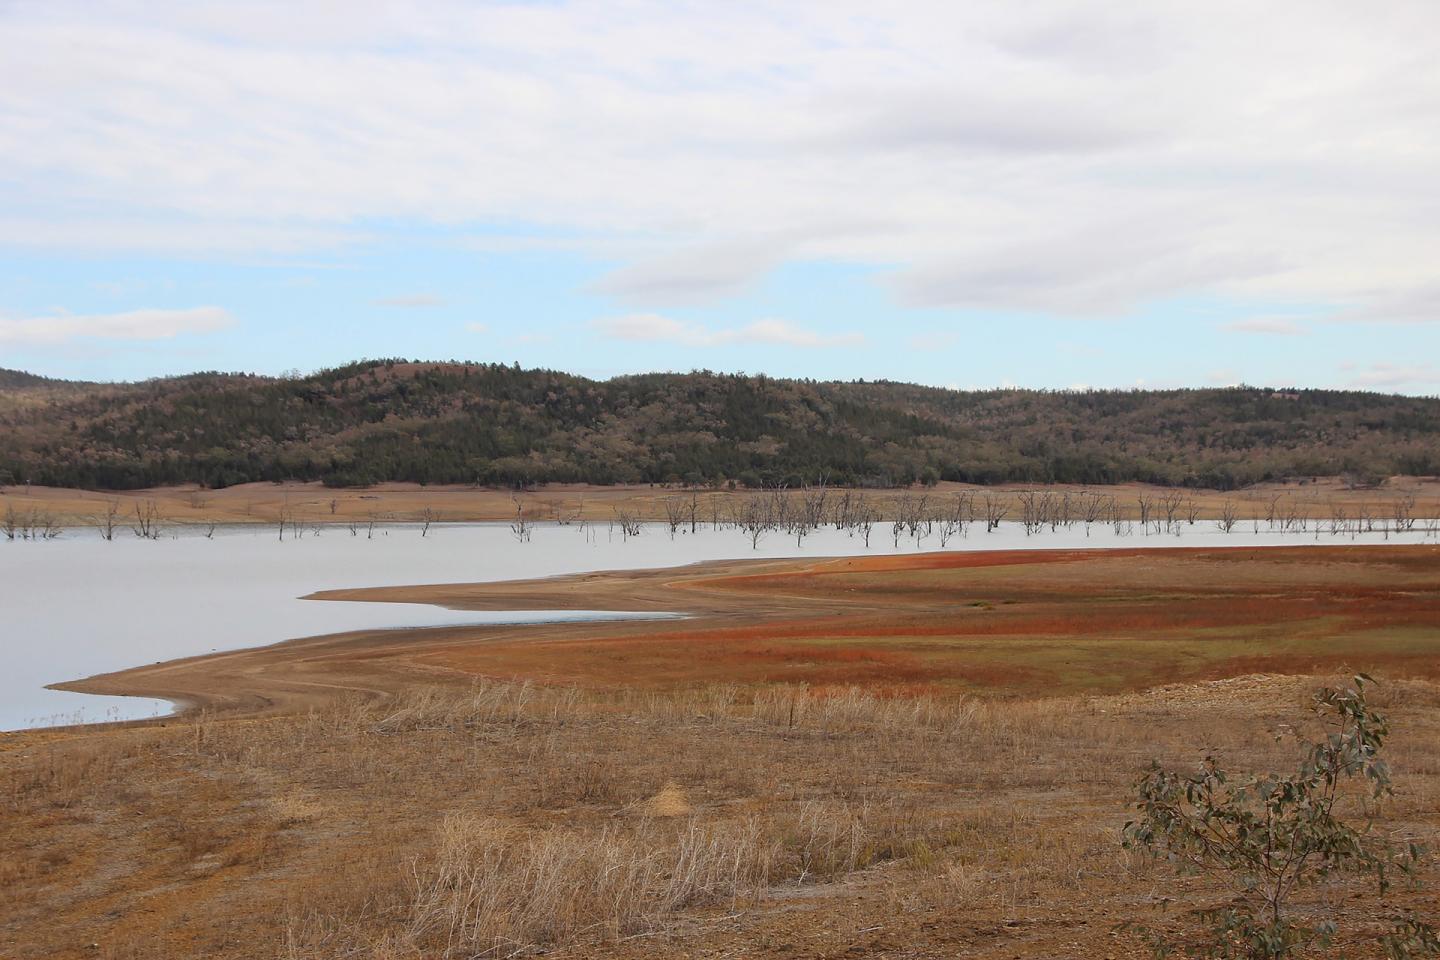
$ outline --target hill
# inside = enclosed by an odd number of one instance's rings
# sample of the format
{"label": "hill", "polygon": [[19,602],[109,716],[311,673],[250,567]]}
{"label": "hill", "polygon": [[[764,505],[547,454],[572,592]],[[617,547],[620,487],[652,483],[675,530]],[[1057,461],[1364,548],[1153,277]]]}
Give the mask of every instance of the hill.
{"label": "hill", "polygon": [[837,484],[889,485],[941,479],[975,482],[1148,482],[1228,488],[1284,477],[1353,475],[1363,479],[1440,473],[1440,400],[1351,391],[1242,389],[1055,392],[1013,389],[963,392],[889,382],[823,382],[701,372],[631,376],[599,381],[553,371],[495,364],[364,361],[294,379],[206,372],[133,384],[67,384],[6,370],[0,378],[0,478],[59,486],[124,489],[188,482],[218,487],[256,480],[317,479],[339,487],[393,480],[511,485],[552,482],[797,483],[823,476]]}
{"label": "hill", "polygon": [[0,368],[0,390],[10,390],[36,387],[55,382],[51,379],[22,371]]}

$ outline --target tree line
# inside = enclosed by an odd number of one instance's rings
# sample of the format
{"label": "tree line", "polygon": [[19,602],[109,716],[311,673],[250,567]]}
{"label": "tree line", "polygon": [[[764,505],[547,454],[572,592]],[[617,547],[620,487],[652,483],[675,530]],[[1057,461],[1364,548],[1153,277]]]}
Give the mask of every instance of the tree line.
{"label": "tree line", "polygon": [[1151,391],[953,391],[885,381],[810,381],[696,371],[593,380],[560,372],[493,363],[425,363],[390,359],[362,361],[300,378],[210,372],[129,384],[36,385],[28,375],[0,372],[0,481],[116,490],[184,483],[221,487],[249,481],[318,480],[339,487],[396,481],[524,487],[548,482],[653,483],[758,487],[825,481],[833,485],[885,487],[938,482],[1111,484],[1132,481],[1224,489],[1297,476],[1347,476],[1364,485],[1394,474],[1440,475],[1440,400],[1347,391],[1241,388]]}

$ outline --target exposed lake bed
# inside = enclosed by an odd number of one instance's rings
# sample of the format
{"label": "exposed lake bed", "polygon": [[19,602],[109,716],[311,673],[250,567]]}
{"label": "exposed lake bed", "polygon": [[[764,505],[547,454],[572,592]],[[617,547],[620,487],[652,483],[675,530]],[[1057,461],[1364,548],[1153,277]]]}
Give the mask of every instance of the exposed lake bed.
{"label": "exposed lake bed", "polygon": [[[0,731],[50,724],[140,719],[167,713],[172,705],[164,700],[101,696],[48,689],[48,685],[145,664],[346,631],[621,618],[622,611],[546,610],[468,611],[421,603],[318,602],[301,598],[317,592],[372,587],[533,579],[592,571],[669,567],[714,560],[931,552],[942,549],[941,537],[892,536],[888,523],[872,530],[868,546],[856,531],[821,527],[799,537],[772,530],[754,542],[738,529],[684,526],[672,534],[665,524],[646,524],[639,535],[628,535],[612,523],[531,524],[522,543],[508,525],[486,523],[419,526],[399,523],[351,533],[345,526],[315,527],[280,542],[274,529],[245,524],[215,528],[174,527],[156,541],[121,533],[108,543],[89,530],[73,529],[54,541],[0,544],[0,576],[6,585],[7,670],[0,684]],[[1410,543],[1435,542],[1425,523],[1404,534],[1377,531],[1339,535],[1317,530],[1279,532],[1243,525],[1225,534],[1211,521],[1199,521],[1166,534],[1084,524],[1027,534],[1020,523],[1006,522],[988,533],[980,522],[942,544],[949,551],[1195,546],[1220,547]]]}

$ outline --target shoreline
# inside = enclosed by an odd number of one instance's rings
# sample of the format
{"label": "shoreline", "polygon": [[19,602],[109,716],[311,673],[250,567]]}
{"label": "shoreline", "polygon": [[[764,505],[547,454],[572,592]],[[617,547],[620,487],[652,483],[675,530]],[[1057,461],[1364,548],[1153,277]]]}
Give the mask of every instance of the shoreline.
{"label": "shoreline", "polygon": [[[638,520],[663,522],[678,510],[688,526],[692,509],[698,522],[709,523],[753,499],[774,497],[775,491],[628,485],[553,485],[520,491],[459,485],[383,484],[368,488],[328,488],[317,482],[300,483],[251,483],[215,490],[189,486],[126,491],[95,491],[66,488],[0,486],[0,515],[7,509],[42,512],[69,526],[98,527],[110,522],[123,531],[136,521],[136,510],[155,510],[158,523],[186,525],[231,524],[274,526],[282,520],[322,526],[399,522],[511,522],[519,513],[532,522],[614,521],[620,514]],[[1138,499],[1179,495],[1198,520],[1218,520],[1229,505],[1245,523],[1271,509],[1272,499],[1307,513],[1312,520],[1323,520],[1332,508],[1372,510],[1382,520],[1395,503],[1410,500],[1411,515],[1440,517],[1440,477],[1397,477],[1376,488],[1351,488],[1337,478],[1268,483],[1233,491],[1138,484],[1088,485],[1005,484],[989,486],[942,482],[932,488],[865,489],[833,487],[825,490],[832,503],[847,494],[862,499],[887,520],[923,496],[935,508],[968,494],[977,507],[988,496],[1002,503],[1012,519],[1021,511],[1020,495],[1030,491],[1062,497],[1114,499],[1124,519],[1139,519]],[[783,496],[798,503],[806,492],[788,489]]]}
{"label": "shoreline", "polygon": [[[977,582],[1020,581],[1037,570],[1064,587],[1069,570],[1096,570],[1107,583],[1116,577],[1158,580],[1187,598],[1197,588],[1165,571],[1246,564],[1269,573],[1295,565],[1318,581],[1303,592],[1311,599],[1321,587],[1342,601],[1349,590],[1333,573],[1336,557],[1362,567],[1401,563],[1440,571],[1440,545],[1324,543],[1254,547],[1145,545],[1083,549],[1031,548],[876,556],[708,561],[675,567],[577,574],[530,580],[335,589],[317,592],[304,599],[417,603],[473,611],[578,610],[638,614],[642,617],[375,629],[297,638],[270,645],[209,653],[56,683],[51,688],[83,693],[144,697],[175,702],[178,709],[165,717],[84,725],[89,728],[153,724],[206,712],[229,717],[259,717],[304,711],[346,696],[383,697],[424,686],[462,686],[479,678],[606,686],[617,662],[636,661],[629,681],[643,687],[705,680],[684,662],[704,654],[706,640],[767,635],[803,644],[837,642],[827,637],[878,634],[897,620],[916,624],[921,636],[954,622],[963,641],[964,616],[986,601],[964,601]],[[937,575],[954,581],[955,597],[892,598],[872,591],[840,596],[817,587],[836,575],[923,582]],[[1257,590],[1222,583],[1206,590],[1212,602],[1250,603]],[[665,669],[648,677],[640,664],[659,650]],[[1123,681],[1113,689],[1139,689]]]}
{"label": "shoreline", "polygon": [[[107,678],[230,654],[252,652],[304,641],[350,636],[359,633],[402,633],[408,635],[422,635],[431,630],[505,628],[537,626],[643,622],[670,622],[686,619],[684,614],[662,611],[547,609],[511,609],[497,611],[521,615],[529,613],[571,613],[575,615],[470,624],[408,626],[291,638],[273,643],[212,652],[47,684],[45,689],[95,696],[132,698],[163,701],[171,704],[171,711],[156,716],[50,724],[0,732],[0,736],[38,731],[60,731],[99,727],[122,727],[144,725],[175,719],[184,719],[198,710],[210,709],[214,705],[202,697],[154,692],[133,692],[109,688],[101,690],[90,688],[91,681],[105,684]],[[338,591],[322,591],[297,599],[349,601],[350,597],[322,595]],[[406,602],[432,606],[427,601],[378,600],[374,602]],[[586,613],[602,614],[598,616],[585,616]]]}

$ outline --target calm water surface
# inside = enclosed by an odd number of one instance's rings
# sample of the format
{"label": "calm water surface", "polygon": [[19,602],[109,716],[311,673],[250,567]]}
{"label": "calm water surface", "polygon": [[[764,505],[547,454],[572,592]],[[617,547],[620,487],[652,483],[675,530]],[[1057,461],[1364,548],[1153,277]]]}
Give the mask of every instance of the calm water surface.
{"label": "calm water surface", "polygon": [[[802,539],[770,532],[755,550],[740,531],[703,529],[670,536],[665,525],[648,525],[640,536],[626,538],[604,525],[535,525],[529,542],[517,543],[506,524],[436,525],[423,538],[414,526],[377,527],[372,540],[339,528],[278,543],[274,529],[253,527],[222,528],[209,540],[197,531],[174,530],[158,541],[140,540],[127,531],[106,543],[93,531],[77,530],[48,542],[0,542],[0,588],[4,598],[0,634],[0,731],[47,724],[141,718],[169,712],[167,701],[93,696],[45,689],[45,685],[151,662],[349,630],[625,616],[571,611],[471,612],[414,604],[304,601],[297,598],[316,591],[337,588],[534,578],[600,570],[655,568],[717,559],[924,552],[941,549],[937,537],[893,543],[888,525],[875,525],[868,550],[859,536],[826,528]],[[1018,523],[985,534],[983,523],[948,541],[948,550],[1141,546],[1235,546],[1368,542],[1434,542],[1434,535],[1335,537],[1310,533],[1283,535],[1238,528],[1227,536],[1203,521],[1179,535],[1121,536],[1098,524],[1087,536],[1082,526],[1027,537]]]}

